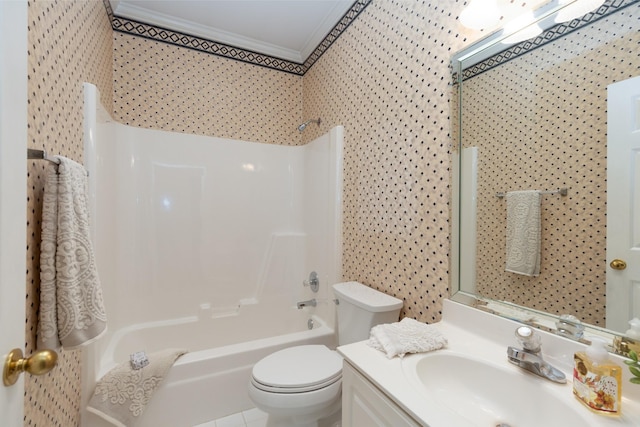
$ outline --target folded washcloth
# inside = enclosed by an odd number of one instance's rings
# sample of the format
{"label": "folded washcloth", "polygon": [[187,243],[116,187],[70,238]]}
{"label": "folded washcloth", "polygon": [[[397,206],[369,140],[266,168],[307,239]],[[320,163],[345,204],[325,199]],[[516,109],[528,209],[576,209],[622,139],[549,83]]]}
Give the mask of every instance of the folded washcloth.
{"label": "folded washcloth", "polygon": [[379,325],[372,328],[370,333],[370,337],[367,343],[368,345],[385,353],[389,359],[397,355],[402,358],[407,353],[415,353],[426,352],[439,349],[447,345],[447,340],[442,333],[438,330],[436,326],[422,323],[411,318],[404,318],[399,322]]}
{"label": "folded washcloth", "polygon": [[88,403],[87,410],[120,427],[131,427],[136,425],[152,396],[177,358],[186,353],[188,350],[168,349],[147,355],[150,364],[140,369],[133,369],[128,361],[119,365],[108,372],[97,383],[93,396]]}
{"label": "folded washcloth", "polygon": [[98,275],[90,234],[88,181],[86,171],[82,165],[64,157],[56,156],[60,163],[57,171],[52,167],[47,170],[43,199],[42,224],[42,236],[40,260],[40,302],[38,332],[38,348],[69,349],[88,344],[100,337],[107,329],[107,320],[100,281]]}

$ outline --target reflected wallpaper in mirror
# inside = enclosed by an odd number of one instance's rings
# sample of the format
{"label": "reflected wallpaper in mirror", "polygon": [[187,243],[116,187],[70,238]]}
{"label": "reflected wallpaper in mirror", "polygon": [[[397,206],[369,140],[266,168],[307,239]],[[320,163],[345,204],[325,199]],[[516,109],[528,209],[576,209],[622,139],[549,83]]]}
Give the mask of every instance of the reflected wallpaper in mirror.
{"label": "reflected wallpaper in mirror", "polygon": [[[606,219],[607,85],[640,75],[638,48],[640,41],[640,4],[634,4],[567,35],[490,69],[466,78],[462,84],[462,126],[460,130],[463,149],[477,146],[477,207],[475,263],[465,257],[465,250],[461,248],[461,270],[475,264],[475,292],[485,297],[509,302],[554,314],[571,314],[592,325],[605,327],[606,281]],[[568,189],[568,195],[546,194],[541,197],[541,274],[535,278],[505,272],[505,254],[506,200],[495,193],[519,190],[555,190],[563,187]],[[468,291],[469,283],[460,286]]]}

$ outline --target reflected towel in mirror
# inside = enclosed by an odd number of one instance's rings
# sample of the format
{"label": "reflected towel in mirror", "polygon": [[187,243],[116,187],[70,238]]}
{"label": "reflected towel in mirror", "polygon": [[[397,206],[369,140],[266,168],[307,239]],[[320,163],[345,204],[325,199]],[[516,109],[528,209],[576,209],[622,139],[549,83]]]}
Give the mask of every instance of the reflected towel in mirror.
{"label": "reflected towel in mirror", "polygon": [[506,196],[507,212],[506,239],[506,271],[527,276],[538,276],[540,271],[541,229],[540,206],[541,195],[538,190],[508,192]]}

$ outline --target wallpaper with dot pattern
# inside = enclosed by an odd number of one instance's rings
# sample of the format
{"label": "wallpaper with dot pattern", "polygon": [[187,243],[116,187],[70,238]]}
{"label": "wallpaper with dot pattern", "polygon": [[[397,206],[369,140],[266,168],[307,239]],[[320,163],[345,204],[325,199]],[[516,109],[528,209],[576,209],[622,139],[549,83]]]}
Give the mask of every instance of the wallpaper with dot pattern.
{"label": "wallpaper with dot pattern", "polygon": [[[640,58],[638,54],[640,5],[635,5],[592,24],[588,30],[582,30],[463,82],[463,111],[471,112],[463,115],[463,138],[479,148],[477,281],[480,294],[557,314],[572,314],[591,324],[605,326],[606,218],[606,113],[607,85],[640,74]],[[531,189],[548,190],[568,187],[568,196],[543,195],[541,209],[542,232],[541,275],[533,278],[505,272],[505,242],[506,200],[497,198],[496,192]]]}
{"label": "wallpaper with dot pattern", "polygon": [[[456,12],[462,7],[455,2],[374,1],[353,25],[304,77],[304,117],[320,116],[328,123],[343,124],[345,128],[344,191],[344,278],[359,281],[404,300],[403,315],[429,322],[440,320],[442,298],[449,296],[449,236],[450,170],[449,101],[451,89],[448,84],[450,74],[449,63],[451,54],[463,46],[464,37],[457,33]],[[314,129],[305,138],[313,138],[322,131]]]}
{"label": "wallpaper with dot pattern", "polygon": [[285,145],[299,145],[303,142],[297,128],[302,121],[302,76],[295,75],[126,34],[115,32],[114,37],[114,118],[122,123],[141,127]]}
{"label": "wallpaper with dot pattern", "polygon": [[[112,106],[112,30],[102,1],[68,1],[30,0],[28,4],[28,148],[44,149],[52,155],[59,154],[82,163],[83,153],[83,100],[82,83],[86,81],[96,84],[101,92],[103,102],[108,109]],[[60,352],[58,366],[46,376],[25,376],[25,426],[52,427],[71,427],[79,424],[81,350]],[[27,308],[25,354],[34,352],[39,296],[39,252],[43,186],[46,168],[53,166],[47,162],[29,160],[28,165],[28,181],[26,302]]]}

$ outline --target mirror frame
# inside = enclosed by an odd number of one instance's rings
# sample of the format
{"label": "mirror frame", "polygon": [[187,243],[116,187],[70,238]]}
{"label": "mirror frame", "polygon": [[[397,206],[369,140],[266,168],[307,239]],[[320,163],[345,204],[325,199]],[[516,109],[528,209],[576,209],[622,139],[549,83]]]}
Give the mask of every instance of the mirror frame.
{"label": "mirror frame", "polygon": [[[546,331],[557,333],[556,323],[560,316],[502,301],[497,301],[462,290],[460,280],[460,239],[461,235],[460,208],[460,199],[462,131],[462,89],[464,80],[543,45],[590,24],[604,17],[638,3],[640,0],[606,0],[602,6],[574,20],[557,24],[554,19],[558,12],[571,4],[560,6],[558,0],[554,0],[534,11],[534,20],[523,27],[508,33],[503,30],[499,30],[483,38],[453,55],[451,62],[452,72],[452,109],[451,119],[453,143],[452,150],[452,231],[451,280],[451,300],[503,317],[524,323]],[[585,336],[602,336],[610,343],[610,351],[626,356],[615,349],[623,333],[583,323]],[[543,29],[541,34],[525,41],[514,43],[503,43],[506,39],[536,23]],[[585,339],[580,337],[579,342],[590,343]],[[457,103],[457,110],[453,109]]]}

